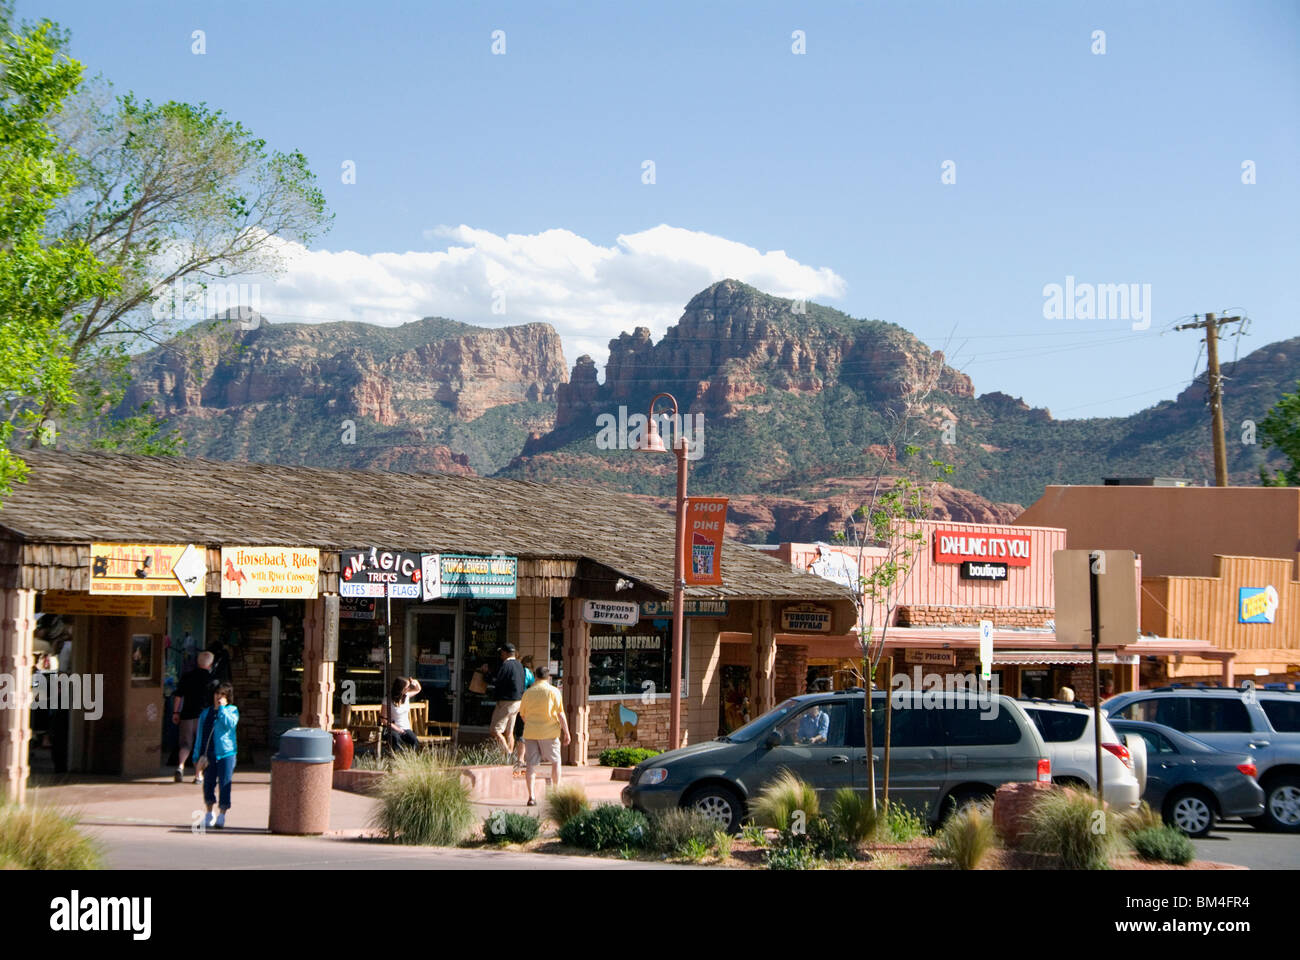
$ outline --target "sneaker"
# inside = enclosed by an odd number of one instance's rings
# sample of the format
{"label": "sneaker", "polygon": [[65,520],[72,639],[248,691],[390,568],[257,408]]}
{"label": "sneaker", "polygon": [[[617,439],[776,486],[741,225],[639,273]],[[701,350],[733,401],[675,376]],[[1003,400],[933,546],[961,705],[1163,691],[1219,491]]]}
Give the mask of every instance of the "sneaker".
{"label": "sneaker", "polygon": [[182,783],[184,779],[184,775],[182,770],[179,769],[174,772],[174,782],[178,783]]}
{"label": "sneaker", "polygon": [[537,805],[537,801],[534,799],[528,799],[526,806],[532,807]]}
{"label": "sneaker", "polygon": [[215,818],[213,813],[209,811],[204,818],[203,825],[205,829],[213,827],[215,822]]}
{"label": "sneaker", "polygon": [[219,829],[224,828],[225,824],[225,813],[223,812],[217,816],[215,823],[215,827]]}

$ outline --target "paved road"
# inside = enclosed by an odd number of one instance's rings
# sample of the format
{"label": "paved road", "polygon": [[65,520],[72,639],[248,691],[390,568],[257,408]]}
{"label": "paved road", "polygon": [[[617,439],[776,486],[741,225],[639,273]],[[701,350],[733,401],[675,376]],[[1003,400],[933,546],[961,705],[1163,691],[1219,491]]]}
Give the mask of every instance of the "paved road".
{"label": "paved road", "polygon": [[133,825],[85,825],[84,829],[101,840],[106,850],[106,866],[110,869],[172,869],[185,865],[205,869],[351,869],[416,870],[439,869],[485,870],[556,869],[693,869],[681,866],[591,857],[540,855],[506,851],[406,847],[362,840],[290,837],[273,837],[262,831],[227,830],[196,834],[184,829],[147,824]]}
{"label": "paved road", "polygon": [[1198,858],[1242,865],[1255,869],[1275,869],[1300,870],[1300,834],[1284,834],[1258,831],[1240,821],[1227,821],[1216,826],[1208,836],[1194,841]]}

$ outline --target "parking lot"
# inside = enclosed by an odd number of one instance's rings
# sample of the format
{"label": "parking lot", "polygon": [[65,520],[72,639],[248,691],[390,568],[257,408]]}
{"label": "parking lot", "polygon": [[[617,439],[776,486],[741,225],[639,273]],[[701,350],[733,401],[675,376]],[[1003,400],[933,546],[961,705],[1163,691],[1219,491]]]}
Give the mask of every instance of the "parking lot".
{"label": "parking lot", "polygon": [[1300,870],[1300,834],[1284,834],[1259,831],[1240,821],[1227,821],[1217,825],[1207,836],[1194,841],[1198,859],[1243,865],[1253,869],[1277,869]]}

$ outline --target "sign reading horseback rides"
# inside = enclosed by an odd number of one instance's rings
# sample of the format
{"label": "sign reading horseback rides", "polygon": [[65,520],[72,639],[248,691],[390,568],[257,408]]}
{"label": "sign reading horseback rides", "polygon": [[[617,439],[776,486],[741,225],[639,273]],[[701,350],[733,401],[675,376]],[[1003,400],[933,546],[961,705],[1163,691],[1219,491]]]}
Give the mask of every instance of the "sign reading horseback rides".
{"label": "sign reading horseback rides", "polygon": [[221,548],[222,567],[221,594],[222,598],[285,598],[314,599],[318,596],[319,550],[308,548],[237,546]]}
{"label": "sign reading horseback rides", "polygon": [[451,554],[426,554],[421,557],[424,574],[423,599],[513,599],[517,598],[518,558],[501,554],[482,556]]}
{"label": "sign reading horseback rides", "polygon": [[186,545],[91,543],[91,560],[90,595],[189,596],[204,593],[206,571],[205,548]]}
{"label": "sign reading horseback rides", "polygon": [[690,585],[722,585],[721,560],[728,502],[727,498],[709,498],[687,497],[686,529],[688,540],[689,554],[686,560],[685,582]]}

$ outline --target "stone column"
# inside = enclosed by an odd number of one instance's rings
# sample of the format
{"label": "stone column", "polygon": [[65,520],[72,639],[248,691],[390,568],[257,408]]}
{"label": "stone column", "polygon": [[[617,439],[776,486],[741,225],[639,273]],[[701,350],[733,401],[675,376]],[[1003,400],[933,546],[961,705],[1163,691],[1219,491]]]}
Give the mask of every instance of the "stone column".
{"label": "stone column", "polygon": [[333,726],[334,718],[332,711],[336,662],[338,654],[339,618],[339,601],[337,596],[321,596],[314,600],[306,601],[303,625],[304,633],[303,656],[301,725],[327,730]]}
{"label": "stone column", "polygon": [[771,600],[753,601],[752,649],[753,655],[751,666],[751,688],[753,699],[751,716],[756,717],[775,707],[775,677],[776,647]]}
{"label": "stone column", "polygon": [[569,597],[564,600],[564,643],[563,656],[564,686],[563,697],[571,735],[571,743],[564,753],[566,762],[573,765],[586,765],[589,740],[590,708],[588,698],[590,681],[589,674],[590,636],[589,626],[580,617],[584,601],[580,598]]}
{"label": "stone column", "polygon": [[0,589],[0,683],[6,684],[8,701],[0,711],[0,797],[19,804],[25,803],[27,782],[30,772],[28,752],[31,733],[30,722],[30,683],[34,661],[33,645],[36,616],[34,589]]}

